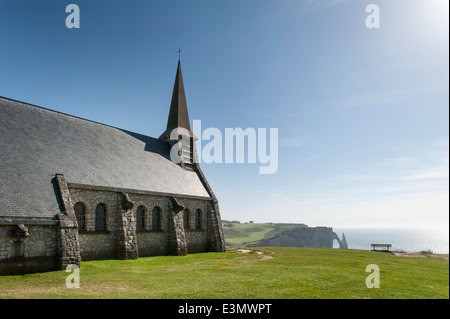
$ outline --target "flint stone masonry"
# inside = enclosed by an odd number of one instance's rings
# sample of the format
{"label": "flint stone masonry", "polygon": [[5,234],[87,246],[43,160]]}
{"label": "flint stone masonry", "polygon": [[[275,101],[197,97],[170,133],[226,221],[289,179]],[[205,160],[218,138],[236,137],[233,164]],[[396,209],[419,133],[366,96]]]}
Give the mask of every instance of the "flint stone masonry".
{"label": "flint stone masonry", "polygon": [[[27,226],[28,230],[29,236],[25,236],[19,239],[14,236],[7,235],[17,226],[12,224],[10,225],[0,225],[0,274],[18,274],[32,272],[37,272],[45,270],[52,270],[57,268],[57,261],[55,257],[58,253],[57,240],[56,241],[57,231],[57,225],[35,225]],[[13,249],[15,242],[21,242],[23,246],[23,256],[15,256]]]}
{"label": "flint stone masonry", "polygon": [[[12,235],[18,233],[21,228],[14,224],[0,226],[0,260],[7,260],[0,267],[3,273],[20,273],[20,268],[24,272],[58,269],[62,269],[70,263],[80,264],[81,260],[118,259],[133,259],[139,257],[173,254],[180,255],[209,251],[217,251],[217,240],[214,235],[217,225],[217,216],[213,210],[214,204],[210,199],[174,198],[170,196],[162,196],[138,194],[127,194],[126,206],[129,210],[124,209],[122,193],[110,191],[74,188],[68,188],[69,198],[65,198],[66,205],[74,205],[79,202],[83,203],[86,208],[86,230],[79,230],[73,210],[68,209],[69,215],[61,212],[58,216],[59,221],[54,221],[52,225],[32,226],[24,225],[28,232],[29,236],[19,236],[24,245],[24,258],[40,258],[22,263],[23,267],[16,268],[12,255],[13,243],[17,239]],[[104,204],[107,209],[106,230],[102,231],[95,231],[95,209],[98,204]],[[140,206],[145,207],[145,229],[141,231],[136,231],[136,209]],[[161,213],[160,229],[154,230],[152,214],[154,207],[158,207]],[[189,227],[185,229],[183,212],[186,207],[192,212]],[[201,220],[197,222],[195,213],[199,209],[201,213]],[[197,225],[201,225],[201,229],[195,229]],[[79,257],[75,254],[79,250]],[[179,211],[176,214],[174,208]]]}
{"label": "flint stone masonry", "polygon": [[192,229],[190,230],[186,230],[185,232],[187,251],[188,254],[192,253],[196,253],[208,251],[207,231],[203,230],[196,230]]}
{"label": "flint stone masonry", "polygon": [[[122,193],[107,191],[99,191],[88,189],[70,188],[71,201],[73,204],[80,202],[86,206],[86,218],[87,230],[79,233],[81,254],[82,260],[105,259],[112,259],[116,258],[131,259],[138,257],[173,254],[180,255],[191,253],[210,251],[208,235],[212,233],[209,229],[211,223],[210,210],[212,206],[210,199],[205,200],[186,198],[176,198],[179,212],[175,215],[173,200],[170,196],[162,196],[127,193],[127,200],[135,204],[128,210],[124,210],[122,204]],[[95,231],[95,208],[100,202],[107,207],[107,231]],[[183,208],[188,208],[192,213],[198,209],[202,211],[200,224],[202,229],[195,229],[196,223],[195,214],[192,214],[189,229],[184,229]],[[145,229],[141,231],[136,231],[136,211],[139,206],[145,207]],[[161,229],[154,230],[152,214],[155,207],[159,208],[161,212]]]}
{"label": "flint stone masonry", "polygon": [[[30,235],[18,240],[24,244],[24,251],[23,258],[38,257],[50,257],[55,255],[57,249],[56,238],[56,226],[27,226],[29,234]],[[0,259],[4,259],[13,258],[11,246],[13,242],[17,241],[17,239],[7,234],[15,226],[8,226],[4,225],[0,227]]]}
{"label": "flint stone masonry", "polygon": [[209,211],[207,218],[207,226],[208,230],[207,234],[208,242],[208,251],[225,251],[225,240],[222,228],[222,224],[217,200],[214,195],[212,202],[208,203],[208,207]]}
{"label": "flint stone masonry", "polygon": [[66,181],[63,175],[57,174],[55,178],[58,186],[59,193],[59,197],[63,211],[57,215],[59,222],[59,228],[57,232],[58,254],[57,253],[59,268],[64,269],[69,265],[74,264],[80,267],[81,265],[81,261],[78,232],[78,226],[69,191]]}
{"label": "flint stone masonry", "polygon": [[[85,190],[70,188],[70,192],[71,200],[73,204],[80,202],[84,204],[86,208],[86,230],[79,230],[79,237],[80,253],[82,260],[112,259],[116,258],[116,232],[111,230],[116,230],[116,218],[117,194],[113,192]],[[95,231],[95,211],[98,204],[104,204],[106,207],[106,231]]]}
{"label": "flint stone masonry", "polygon": [[[76,188],[65,188],[63,176],[59,176],[64,212],[57,215],[58,219],[48,223],[52,225],[37,225],[15,224],[11,221],[6,225],[0,225],[0,273],[18,273],[59,269],[64,269],[70,263],[81,265],[81,260],[118,259],[133,259],[139,257],[173,254],[178,255],[210,251],[220,251],[220,239],[217,235],[217,216],[214,210],[214,202],[207,198],[200,199],[128,193],[124,202],[124,193],[112,191]],[[98,204],[104,204],[106,208],[106,230],[95,232],[95,210]],[[86,209],[86,230],[79,230],[73,207],[78,202],[83,203]],[[23,258],[31,260],[21,262],[20,266],[14,261],[18,258],[11,256],[15,241],[22,241],[24,249]],[[145,230],[136,231],[136,209],[140,206],[145,207]],[[154,229],[152,214],[155,207],[161,212],[160,229]],[[187,207],[191,212],[190,224],[185,228],[183,211]],[[201,220],[197,221],[195,211],[201,210]],[[199,224],[201,229],[195,229]]]}
{"label": "flint stone masonry", "polygon": [[169,203],[168,234],[168,254],[174,255],[183,256],[187,254],[187,245],[185,233],[183,216],[183,212],[186,207],[179,203],[177,199],[171,196]]}
{"label": "flint stone masonry", "polygon": [[162,255],[168,255],[168,248],[166,232],[162,231],[147,231],[143,232],[136,232],[137,237],[138,249],[139,253],[139,257],[155,256]]}
{"label": "flint stone masonry", "polygon": [[117,258],[122,259],[134,259],[138,258],[138,252],[136,231],[136,224],[135,211],[133,211],[134,206],[135,206],[134,202],[130,200],[129,195],[125,193],[118,194],[118,205],[117,210],[118,214],[117,219],[117,251]]}

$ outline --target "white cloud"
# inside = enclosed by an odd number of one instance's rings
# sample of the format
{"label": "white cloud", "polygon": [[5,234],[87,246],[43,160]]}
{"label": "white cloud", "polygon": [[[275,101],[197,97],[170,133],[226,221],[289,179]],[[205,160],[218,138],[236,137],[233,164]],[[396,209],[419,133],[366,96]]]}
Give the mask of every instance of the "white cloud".
{"label": "white cloud", "polygon": [[283,146],[292,147],[299,147],[303,145],[305,138],[304,136],[300,136],[300,137],[291,138],[287,139],[282,139],[282,144]]}
{"label": "white cloud", "polygon": [[[414,155],[380,158],[382,159],[375,159],[370,163],[365,163],[362,165],[352,165],[350,173],[345,172],[337,173],[334,178],[345,182],[354,183],[378,183],[383,182],[387,183],[426,180],[449,179],[449,152],[448,147],[450,143],[446,140],[437,140],[426,146],[417,147]],[[367,173],[369,167],[374,173]],[[376,152],[382,152],[387,150],[379,150]]]}
{"label": "white cloud", "polygon": [[406,180],[415,180],[434,179],[439,179],[448,178],[449,176],[449,169],[447,168],[441,168],[437,169],[434,169],[425,171],[405,177]]}
{"label": "white cloud", "polygon": [[304,159],[304,162],[308,162],[313,161],[324,156],[325,156],[326,152],[325,151],[321,151],[308,157]]}
{"label": "white cloud", "polygon": [[312,132],[306,132],[287,138],[281,138],[280,140],[280,144],[287,147],[297,148],[302,146],[312,138],[313,134]]}
{"label": "white cloud", "polygon": [[413,95],[416,91],[406,90],[402,90],[390,91],[384,90],[386,91],[376,91],[357,94],[338,99],[334,101],[336,106],[344,108],[356,107],[383,106],[400,106],[410,102]]}

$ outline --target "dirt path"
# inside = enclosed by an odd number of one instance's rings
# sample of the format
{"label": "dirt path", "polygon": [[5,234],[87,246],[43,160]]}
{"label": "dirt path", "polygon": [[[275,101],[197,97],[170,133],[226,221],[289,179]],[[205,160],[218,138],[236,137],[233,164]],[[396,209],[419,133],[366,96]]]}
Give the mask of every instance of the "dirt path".
{"label": "dirt path", "polygon": [[246,249],[238,249],[236,252],[239,254],[255,254],[260,255],[260,257],[259,259],[251,260],[246,260],[240,261],[240,263],[244,263],[253,262],[270,259],[274,258],[273,256],[267,255],[265,254],[261,251]]}

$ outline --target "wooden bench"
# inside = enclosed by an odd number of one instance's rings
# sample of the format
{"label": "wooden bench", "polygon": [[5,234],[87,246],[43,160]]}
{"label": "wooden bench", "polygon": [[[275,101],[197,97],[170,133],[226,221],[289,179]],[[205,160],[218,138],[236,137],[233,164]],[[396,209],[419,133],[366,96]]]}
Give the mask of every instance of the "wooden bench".
{"label": "wooden bench", "polygon": [[379,247],[383,247],[386,249],[383,249],[389,251],[389,247],[390,249],[392,246],[392,244],[371,244],[372,250],[378,250],[375,248]]}

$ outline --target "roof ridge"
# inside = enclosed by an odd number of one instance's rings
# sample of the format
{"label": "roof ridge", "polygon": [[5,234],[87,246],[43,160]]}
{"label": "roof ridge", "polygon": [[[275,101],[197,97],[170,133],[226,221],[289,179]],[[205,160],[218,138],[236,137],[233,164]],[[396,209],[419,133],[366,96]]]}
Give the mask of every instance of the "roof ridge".
{"label": "roof ridge", "polygon": [[0,96],[1,99],[3,99],[15,102],[34,107],[44,110],[60,114],[74,118],[86,121],[97,124],[124,131],[152,138],[156,138],[151,136],[146,135],[136,132],[131,131],[111,125],[92,120],[84,118],[79,116],[73,115],[59,111],[48,108],[22,101],[2,96]]}

